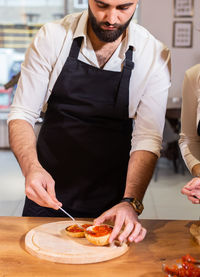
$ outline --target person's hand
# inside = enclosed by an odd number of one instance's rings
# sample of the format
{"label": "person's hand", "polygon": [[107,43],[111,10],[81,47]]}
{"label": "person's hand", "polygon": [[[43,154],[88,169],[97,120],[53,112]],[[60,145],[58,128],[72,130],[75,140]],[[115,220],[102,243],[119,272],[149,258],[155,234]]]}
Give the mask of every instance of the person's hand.
{"label": "person's hand", "polygon": [[[109,239],[109,243],[112,243],[114,239],[119,238],[117,239],[121,242],[128,240],[129,242],[133,242],[137,243],[143,240],[146,234],[146,229],[142,227],[143,226],[139,223],[137,214],[129,203],[123,202],[116,205],[110,209],[94,220],[94,224],[98,225],[103,223],[104,221],[109,220],[113,222],[114,223],[114,227]],[[123,225],[124,227],[123,231],[122,229]]]}
{"label": "person's hand", "polygon": [[199,177],[195,177],[182,188],[181,193],[187,196],[188,199],[194,204],[199,204],[200,202],[200,179]]}
{"label": "person's hand", "polygon": [[41,167],[34,167],[28,172],[27,176],[25,176],[26,180],[25,181],[25,192],[28,198],[35,202],[39,205],[45,207],[52,208],[57,210],[59,205],[60,208],[63,204],[59,202],[56,197],[55,190],[55,182],[51,176],[46,170]]}

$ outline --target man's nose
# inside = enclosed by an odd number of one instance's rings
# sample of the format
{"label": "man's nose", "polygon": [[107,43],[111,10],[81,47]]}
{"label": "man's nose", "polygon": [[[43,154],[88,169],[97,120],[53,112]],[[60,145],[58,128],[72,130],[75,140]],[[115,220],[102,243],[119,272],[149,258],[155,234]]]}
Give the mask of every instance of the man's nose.
{"label": "man's nose", "polygon": [[112,25],[117,23],[117,11],[114,9],[110,9],[112,10],[107,11],[106,17],[106,21]]}

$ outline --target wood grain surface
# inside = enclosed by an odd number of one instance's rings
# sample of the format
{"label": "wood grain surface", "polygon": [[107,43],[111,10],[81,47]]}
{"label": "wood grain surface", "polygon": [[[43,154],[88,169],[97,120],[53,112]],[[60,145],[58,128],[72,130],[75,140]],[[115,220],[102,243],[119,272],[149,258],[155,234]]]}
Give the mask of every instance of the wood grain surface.
{"label": "wood grain surface", "polygon": [[[127,252],[129,247],[126,243],[119,245],[114,244],[106,246],[96,246],[92,244],[85,238],[73,238],[67,235],[65,229],[69,226],[75,223],[71,221],[57,221],[52,223],[43,224],[31,230],[26,234],[25,241],[25,247],[29,253],[36,257],[54,262],[70,264],[82,264],[95,263],[104,261],[112,259],[120,256]],[[78,224],[92,224],[92,222],[86,221],[77,221]]]}
{"label": "wood grain surface", "polygon": [[[73,265],[56,263],[40,259],[29,254],[25,248],[25,236],[30,230],[40,225],[52,222],[58,221],[58,218],[40,218],[18,217],[0,217],[0,277],[14,276],[26,277],[30,276],[39,277],[53,276],[96,277],[120,277],[124,276],[129,277],[160,277],[165,275],[162,272],[162,263],[174,261],[187,253],[191,254],[196,258],[200,258],[200,246],[196,244],[189,232],[189,228],[192,223],[199,224],[197,221],[178,221],[156,220],[141,220],[143,226],[147,228],[148,233],[144,241],[138,244],[132,244],[129,250],[123,255],[117,258],[107,261],[93,264]],[[66,217],[62,219],[66,222]]]}

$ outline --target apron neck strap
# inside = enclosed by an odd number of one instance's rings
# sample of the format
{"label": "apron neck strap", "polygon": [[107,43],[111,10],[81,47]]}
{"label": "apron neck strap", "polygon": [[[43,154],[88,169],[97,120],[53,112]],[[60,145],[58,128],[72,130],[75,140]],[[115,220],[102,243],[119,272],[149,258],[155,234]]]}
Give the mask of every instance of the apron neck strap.
{"label": "apron neck strap", "polygon": [[124,67],[129,70],[132,71],[134,68],[134,62],[132,61],[133,57],[133,47],[131,46],[129,46],[129,48],[126,53],[125,52],[126,57],[124,61]]}
{"label": "apron neck strap", "polygon": [[78,59],[78,57],[82,43],[83,39],[83,37],[78,37],[74,39],[72,45],[69,56],[70,57],[77,59]]}
{"label": "apron neck strap", "polygon": [[[115,108],[119,110],[122,114],[121,115],[125,118],[129,117],[129,93],[127,94],[123,93],[126,91],[130,92],[129,91],[130,78],[131,78],[132,71],[134,68],[134,62],[132,61],[133,57],[133,47],[131,46],[129,46],[129,48],[126,53],[125,55],[126,55],[123,66],[122,74],[117,96],[116,101]],[[121,106],[123,106],[123,109],[121,109]]]}

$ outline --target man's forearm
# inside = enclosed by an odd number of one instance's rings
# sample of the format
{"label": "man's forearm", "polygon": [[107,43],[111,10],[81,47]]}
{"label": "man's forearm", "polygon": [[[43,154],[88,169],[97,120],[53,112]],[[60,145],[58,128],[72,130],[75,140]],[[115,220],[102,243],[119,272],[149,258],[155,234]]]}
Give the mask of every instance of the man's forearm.
{"label": "man's forearm", "polygon": [[16,119],[18,120],[13,120],[9,122],[9,139],[11,148],[17,159],[19,163],[22,170],[24,176],[26,176],[32,167],[39,167],[41,166],[39,162],[38,161],[36,149],[36,139],[33,128],[29,123],[24,120],[20,120]]}
{"label": "man's forearm", "polygon": [[142,201],[143,198],[148,185],[152,177],[156,163],[158,157],[154,153],[147,151],[139,150],[141,151],[136,151],[131,154],[129,162],[127,176],[125,194],[124,192],[124,197],[136,197],[137,199]]}

